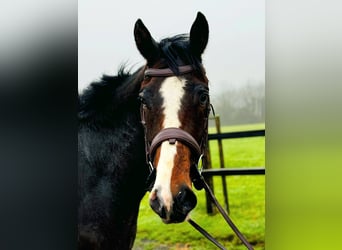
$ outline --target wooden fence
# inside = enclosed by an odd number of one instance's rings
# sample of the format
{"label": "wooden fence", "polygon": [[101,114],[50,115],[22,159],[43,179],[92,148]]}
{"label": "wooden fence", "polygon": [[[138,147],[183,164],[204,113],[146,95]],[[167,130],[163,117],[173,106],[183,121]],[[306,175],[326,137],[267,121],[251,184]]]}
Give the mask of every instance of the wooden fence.
{"label": "wooden fence", "polygon": [[[202,174],[206,180],[208,184],[214,192],[213,185],[213,176],[221,176],[225,207],[228,213],[230,212],[229,207],[228,190],[228,186],[226,180],[226,176],[239,175],[265,175],[265,167],[254,167],[232,168],[226,168],[224,161],[224,152],[222,144],[222,140],[227,139],[245,138],[252,137],[256,137],[265,136],[265,130],[256,130],[236,132],[221,133],[220,116],[216,116],[210,119],[215,119],[216,134],[208,134],[208,140],[217,140],[219,153],[219,168],[213,168],[211,163],[210,156],[210,147],[208,147],[207,158],[206,156],[207,162],[203,165],[207,168],[202,170]],[[207,213],[212,214],[214,211],[214,207],[209,198],[206,194]]]}

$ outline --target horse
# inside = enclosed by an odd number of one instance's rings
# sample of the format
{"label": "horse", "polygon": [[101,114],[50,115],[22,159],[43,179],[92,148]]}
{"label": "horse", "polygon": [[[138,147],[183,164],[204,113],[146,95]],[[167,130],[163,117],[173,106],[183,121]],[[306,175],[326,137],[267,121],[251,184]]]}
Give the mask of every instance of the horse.
{"label": "horse", "polygon": [[197,163],[206,145],[208,118],[210,107],[208,79],[202,63],[202,55],[208,43],[209,31],[208,22],[202,13],[198,12],[189,34],[182,34],[155,41],[141,19],[137,20],[134,27],[134,38],[138,50],[147,63],[132,73],[121,67],[116,76],[103,75],[101,80],[91,83],[79,96],[78,124],[79,128],[78,135],[78,249],[131,249],[135,240],[139,207],[141,200],[147,191],[150,191],[149,200],[150,206],[160,217],[164,223],[180,223],[187,219],[191,210],[196,206],[197,200],[192,188],[195,180],[192,169]]}

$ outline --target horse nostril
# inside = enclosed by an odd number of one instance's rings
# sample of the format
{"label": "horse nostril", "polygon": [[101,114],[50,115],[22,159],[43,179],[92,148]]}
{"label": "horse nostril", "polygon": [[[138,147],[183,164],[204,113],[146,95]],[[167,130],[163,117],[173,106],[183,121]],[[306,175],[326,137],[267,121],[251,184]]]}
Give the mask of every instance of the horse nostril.
{"label": "horse nostril", "polygon": [[161,206],[159,215],[162,219],[166,219],[167,216],[166,209],[164,206]]}
{"label": "horse nostril", "polygon": [[192,190],[187,187],[182,187],[181,191],[178,194],[176,198],[176,201],[178,209],[181,209],[183,214],[187,214],[189,212],[195,207],[197,203],[197,199],[195,195]]}
{"label": "horse nostril", "polygon": [[157,194],[158,190],[156,188],[155,190],[151,192],[150,196],[150,200],[154,200],[157,199]]}
{"label": "horse nostril", "polygon": [[154,212],[155,211],[162,219],[166,219],[167,213],[166,214],[166,209],[162,204],[158,198],[156,194],[155,196],[151,197],[150,200],[150,205]]}

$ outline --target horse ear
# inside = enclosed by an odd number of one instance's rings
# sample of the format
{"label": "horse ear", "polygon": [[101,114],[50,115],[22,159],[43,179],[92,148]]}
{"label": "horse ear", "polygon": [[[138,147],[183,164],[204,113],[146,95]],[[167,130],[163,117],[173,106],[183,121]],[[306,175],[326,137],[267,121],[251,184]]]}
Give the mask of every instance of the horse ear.
{"label": "horse ear", "polygon": [[204,15],[200,12],[198,12],[195,20],[193,24],[192,25],[190,32],[190,47],[195,55],[199,57],[200,57],[206,47],[208,42],[209,32],[209,26],[207,21]]}
{"label": "horse ear", "polygon": [[149,65],[153,64],[159,56],[158,44],[152,37],[150,33],[141,20],[142,19],[138,19],[135,24],[134,31],[135,42],[137,47],[141,54],[147,61]]}

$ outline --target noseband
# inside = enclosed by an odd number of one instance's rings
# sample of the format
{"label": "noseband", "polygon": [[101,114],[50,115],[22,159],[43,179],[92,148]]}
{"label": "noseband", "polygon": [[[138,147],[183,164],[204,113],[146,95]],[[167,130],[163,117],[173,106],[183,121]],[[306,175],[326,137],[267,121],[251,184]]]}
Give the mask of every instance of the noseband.
{"label": "noseband", "polygon": [[200,157],[201,153],[201,148],[197,142],[190,134],[183,130],[178,128],[166,128],[162,130],[154,137],[154,138],[151,143],[149,151],[151,157],[153,158],[156,150],[162,142],[167,141],[171,144],[175,144],[176,141],[179,141],[183,143],[189,147],[194,155],[197,159]]}
{"label": "noseband", "polygon": [[[142,103],[140,110],[141,114],[141,121],[144,127],[145,141],[146,161],[150,169],[150,174],[147,181],[148,191],[151,191],[156,175],[156,169],[153,165],[152,160],[158,147],[164,142],[167,141],[171,144],[175,144],[177,140],[189,147],[194,158],[198,160],[198,166],[201,160],[202,162],[202,157],[205,153],[208,133],[208,117],[206,117],[202,140],[200,146],[194,137],[186,131],[179,128],[167,128],[163,129],[155,136],[150,145],[148,141],[147,136],[144,108]],[[208,185],[199,171],[196,164],[192,164],[190,171],[191,179],[196,189],[200,190],[200,189],[204,188],[214,204],[215,204],[219,211],[226,221],[242,242],[249,250],[253,250],[253,248],[231,220],[228,215],[219,203]],[[174,72],[169,68],[159,69],[147,68],[144,73],[144,77],[164,77],[175,76]],[[188,218],[188,221],[191,225],[219,248],[224,250],[225,248],[214,238],[196,223],[192,219]],[[195,69],[190,65],[186,65],[184,66],[179,66],[178,71],[180,75],[192,72]]]}

